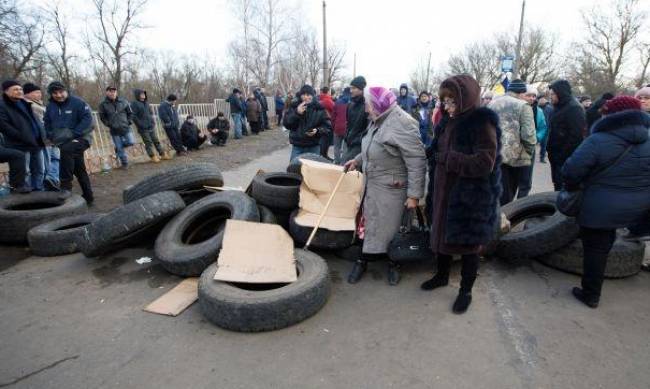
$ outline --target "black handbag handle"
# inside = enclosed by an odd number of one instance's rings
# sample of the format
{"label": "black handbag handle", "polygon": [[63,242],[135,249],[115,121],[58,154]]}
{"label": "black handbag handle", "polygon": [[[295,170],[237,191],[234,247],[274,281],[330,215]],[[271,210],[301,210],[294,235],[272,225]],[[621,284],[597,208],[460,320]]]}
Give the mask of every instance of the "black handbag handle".
{"label": "black handbag handle", "polygon": [[[400,232],[404,233],[412,231],[413,223],[412,224],[413,216],[413,211],[405,207],[402,218],[402,222],[400,228]],[[424,220],[424,216],[420,207],[415,207],[415,213],[418,220],[418,230],[421,231],[424,229],[425,224]]]}

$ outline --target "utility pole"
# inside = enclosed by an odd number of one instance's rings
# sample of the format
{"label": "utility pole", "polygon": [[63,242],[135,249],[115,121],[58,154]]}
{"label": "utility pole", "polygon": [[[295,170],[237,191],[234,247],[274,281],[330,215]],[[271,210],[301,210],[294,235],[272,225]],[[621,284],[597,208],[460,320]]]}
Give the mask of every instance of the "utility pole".
{"label": "utility pole", "polygon": [[513,68],[512,75],[513,79],[518,78],[519,66],[518,66],[520,59],[521,48],[523,35],[524,25],[524,21],[525,7],[526,1],[522,0],[522,6],[521,13],[519,30],[516,48],[515,53],[515,59],[513,63]]}
{"label": "utility pole", "polygon": [[327,47],[327,35],[326,12],[326,4],[325,0],[322,1],[323,11],[323,68],[323,79],[322,86],[328,86],[329,82],[328,77],[328,70]]}
{"label": "utility pole", "polygon": [[353,78],[356,77],[356,68],[357,58],[357,54],[358,53],[354,52],[353,69]]}
{"label": "utility pole", "polygon": [[432,55],[431,51],[429,51],[427,67],[426,74],[426,78],[424,86],[424,90],[426,90],[430,92],[429,87],[428,89],[430,76],[431,62]]}

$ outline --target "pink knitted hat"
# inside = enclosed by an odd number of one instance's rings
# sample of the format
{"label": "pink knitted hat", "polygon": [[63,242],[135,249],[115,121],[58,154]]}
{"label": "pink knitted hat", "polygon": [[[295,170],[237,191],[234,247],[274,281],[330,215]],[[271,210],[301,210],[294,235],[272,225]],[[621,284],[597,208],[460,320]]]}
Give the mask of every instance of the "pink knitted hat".
{"label": "pink knitted hat", "polygon": [[368,90],[368,94],[370,103],[375,111],[380,115],[387,111],[390,107],[396,103],[396,98],[394,94],[389,90],[383,87],[370,87]]}

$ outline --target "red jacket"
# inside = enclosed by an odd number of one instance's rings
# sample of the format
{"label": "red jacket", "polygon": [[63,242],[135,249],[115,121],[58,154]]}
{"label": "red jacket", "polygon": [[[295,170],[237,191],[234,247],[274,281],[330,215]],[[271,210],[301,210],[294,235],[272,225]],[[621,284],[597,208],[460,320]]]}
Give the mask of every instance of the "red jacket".
{"label": "red jacket", "polygon": [[319,96],[319,100],[322,106],[324,107],[328,114],[331,119],[332,115],[334,108],[334,102],[332,99],[331,95],[327,94],[320,94]]}
{"label": "red jacket", "polygon": [[347,129],[347,110],[348,104],[344,103],[337,103],[334,105],[333,114],[331,115],[331,119],[333,130],[335,135],[340,136],[345,136]]}

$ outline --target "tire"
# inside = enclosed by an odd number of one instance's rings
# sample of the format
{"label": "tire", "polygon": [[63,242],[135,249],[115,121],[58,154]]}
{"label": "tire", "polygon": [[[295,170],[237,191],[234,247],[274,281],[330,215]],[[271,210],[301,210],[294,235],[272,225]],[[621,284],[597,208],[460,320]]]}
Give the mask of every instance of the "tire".
{"label": "tire", "polygon": [[[354,231],[331,231],[323,228],[319,228],[314,237],[310,245],[310,248],[325,250],[341,250],[350,247],[353,241],[354,235]],[[299,225],[295,222],[295,218],[297,215],[298,209],[291,214],[289,221],[289,231],[296,244],[303,246],[307,241],[314,227],[306,227]]]}
{"label": "tire", "polygon": [[84,214],[66,217],[42,224],[29,230],[28,235],[29,246],[33,254],[42,257],[49,257],[72,254],[80,251],[83,245],[84,233],[84,227],[98,220],[103,214],[88,213]]}
{"label": "tire", "polygon": [[227,219],[245,220],[258,222],[260,217],[256,202],[244,193],[233,191],[225,191],[219,193],[215,193],[200,200],[189,206],[173,218],[163,229],[156,240],[154,249],[155,255],[163,267],[170,273],[181,276],[199,276],[211,263],[215,262],[222,245],[225,223]]}
{"label": "tire", "polygon": [[202,274],[199,283],[198,292],[200,309],[205,317],[217,326],[230,330],[242,332],[252,332],[269,331],[284,328],[305,320],[319,311],[326,304],[331,287],[327,263],[319,256],[303,250],[295,250],[296,265],[299,273],[297,281],[289,284],[237,284],[213,280],[218,264],[211,264]]}
{"label": "tire", "polygon": [[324,163],[332,164],[332,161],[325,158],[318,154],[308,153],[300,155],[292,160],[288,166],[286,170],[288,173],[292,173],[296,174],[301,175],[301,165],[300,158]]}
{"label": "tire", "polygon": [[73,195],[66,198],[57,192],[33,192],[29,194],[10,195],[0,199],[0,243],[22,244],[27,243],[27,234],[30,229],[47,222],[64,217],[81,214],[87,212],[87,203],[81,196]]}
{"label": "tire", "polygon": [[147,196],[117,208],[84,228],[86,237],[82,250],[83,254],[88,257],[95,257],[122,248],[139,239],[143,235],[151,233],[151,230],[159,228],[172,217],[185,208],[185,204],[178,193],[171,191],[164,191]]}
{"label": "tire", "polygon": [[258,208],[260,216],[260,221],[261,223],[272,224],[279,224],[277,219],[274,213],[267,207],[262,205],[258,205]]}
{"label": "tire", "polygon": [[[557,192],[546,192],[519,199],[502,207],[502,211],[511,223],[511,231],[499,239],[496,255],[514,265],[526,264],[529,259],[549,254],[567,245],[576,239],[579,233],[579,228],[574,218],[570,218],[560,213],[556,207]],[[525,225],[520,224],[525,221]]]}
{"label": "tire", "polygon": [[213,186],[223,186],[223,178],[221,173],[216,165],[209,163],[192,163],[184,165],[173,167],[162,172],[151,175],[147,177],[135,184],[127,187],[123,192],[123,197],[124,205],[155,193],[166,191],[175,191],[179,193],[183,199],[191,203],[211,193],[203,188],[204,185]]}
{"label": "tire", "polygon": [[[605,272],[605,278],[623,278],[635,275],[640,272],[645,254],[645,244],[641,242],[630,242],[622,240],[618,234],[617,238],[608,256]],[[583,275],[583,248],[581,240],[579,238],[567,246],[547,255],[535,259],[548,266],[565,272],[579,275]]]}
{"label": "tire", "polygon": [[302,178],[299,174],[276,172],[274,173],[266,173],[255,176],[252,183],[252,197],[260,204],[275,209],[279,209],[292,210],[298,207],[300,186]]}

